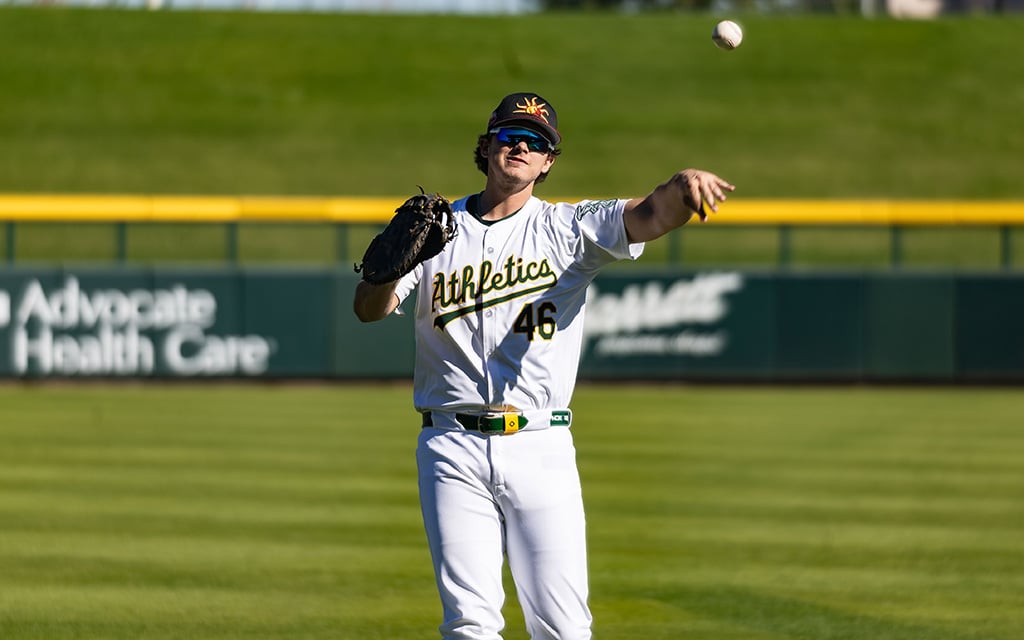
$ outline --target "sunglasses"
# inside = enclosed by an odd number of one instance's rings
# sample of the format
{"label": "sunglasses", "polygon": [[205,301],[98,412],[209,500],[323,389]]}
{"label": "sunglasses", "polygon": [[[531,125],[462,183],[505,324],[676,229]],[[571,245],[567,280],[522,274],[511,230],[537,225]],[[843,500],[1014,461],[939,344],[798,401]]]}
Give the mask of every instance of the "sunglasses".
{"label": "sunglasses", "polygon": [[488,133],[495,134],[497,140],[502,143],[514,146],[521,142],[525,142],[529,151],[549,153],[555,148],[546,138],[530,130],[518,128],[504,128],[493,129]]}

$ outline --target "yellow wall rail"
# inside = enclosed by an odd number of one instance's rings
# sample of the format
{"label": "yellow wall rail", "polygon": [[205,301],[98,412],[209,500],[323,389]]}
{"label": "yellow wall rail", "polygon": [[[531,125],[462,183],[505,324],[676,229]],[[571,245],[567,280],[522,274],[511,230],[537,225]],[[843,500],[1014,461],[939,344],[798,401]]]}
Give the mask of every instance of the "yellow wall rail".
{"label": "yellow wall rail", "polygon": [[1,195],[0,200],[0,221],[31,222],[201,222],[217,223],[234,222],[313,222],[368,223],[388,221],[404,199],[394,198],[242,197],[186,196],[71,195]]}
{"label": "yellow wall rail", "polygon": [[[23,222],[269,222],[386,223],[405,198],[339,197],[247,197],[132,195],[10,195],[0,195],[0,221]],[[721,206],[714,223],[728,225],[878,225],[882,226],[945,225],[1024,226],[1024,201],[956,201],[892,200],[839,201],[825,200],[749,200],[736,196]],[[556,198],[573,202],[579,198]]]}
{"label": "yellow wall rail", "polygon": [[[92,223],[114,225],[116,262],[125,262],[128,254],[128,227],[133,225],[184,223],[222,225],[225,230],[224,258],[229,262],[239,261],[239,227],[251,224],[327,224],[335,227],[338,262],[352,261],[349,229],[384,226],[405,199],[400,197],[301,197],[176,195],[0,194],[0,228],[4,233],[6,264],[17,262],[18,226],[44,223]],[[713,215],[713,226],[774,228],[777,233],[777,262],[781,267],[791,264],[794,229],[831,226],[885,227],[889,237],[889,265],[896,266],[903,264],[904,229],[916,227],[990,227],[999,231],[998,263],[1005,269],[1013,266],[1014,231],[1024,228],[1024,201],[966,200],[791,200],[747,199],[738,195],[720,206],[720,213]],[[681,238],[673,233],[667,242],[669,263],[681,263]],[[574,202],[580,199],[560,197],[550,200]]]}

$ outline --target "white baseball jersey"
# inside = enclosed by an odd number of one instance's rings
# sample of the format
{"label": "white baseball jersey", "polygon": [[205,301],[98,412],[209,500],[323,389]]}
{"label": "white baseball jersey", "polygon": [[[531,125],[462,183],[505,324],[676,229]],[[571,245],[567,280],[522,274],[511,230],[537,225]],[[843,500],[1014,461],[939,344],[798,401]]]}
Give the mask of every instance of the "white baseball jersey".
{"label": "white baseball jersey", "polygon": [[533,196],[518,213],[496,222],[482,221],[466,209],[471,196],[452,203],[459,235],[438,255],[422,264],[400,281],[395,293],[402,301],[418,286],[415,314],[417,347],[414,380],[414,403],[417,411],[470,412],[512,410],[560,410],[568,407],[573,391],[581,352],[586,289],[600,269],[615,260],[640,257],[645,245],[628,241],[623,220],[624,200],[587,200],[574,204],[545,202]]}

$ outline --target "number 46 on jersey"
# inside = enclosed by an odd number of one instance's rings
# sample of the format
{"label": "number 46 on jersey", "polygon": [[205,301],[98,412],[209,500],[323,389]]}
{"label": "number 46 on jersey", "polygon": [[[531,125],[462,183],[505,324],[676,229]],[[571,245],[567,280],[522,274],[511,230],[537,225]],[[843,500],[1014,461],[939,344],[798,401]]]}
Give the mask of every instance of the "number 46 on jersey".
{"label": "number 46 on jersey", "polygon": [[556,329],[556,323],[553,316],[557,310],[553,302],[546,301],[535,305],[532,301],[525,304],[514,322],[513,329],[515,333],[525,334],[528,341],[533,341],[535,334],[539,334],[542,339],[549,340],[553,337]]}

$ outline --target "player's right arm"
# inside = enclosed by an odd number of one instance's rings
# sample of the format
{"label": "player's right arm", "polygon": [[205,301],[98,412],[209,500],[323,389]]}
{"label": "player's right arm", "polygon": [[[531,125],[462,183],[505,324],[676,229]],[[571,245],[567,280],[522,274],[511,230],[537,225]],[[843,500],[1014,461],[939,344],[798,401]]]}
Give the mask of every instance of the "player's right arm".
{"label": "player's right arm", "polygon": [[703,222],[709,213],[701,205],[705,205],[712,211],[717,212],[717,203],[726,200],[725,193],[733,191],[735,187],[716,175],[706,171],[686,168],[664,183],[656,187],[648,196],[631,200],[626,203],[623,216],[628,237],[631,242],[650,242],[685,224],[695,215]]}
{"label": "player's right arm", "polygon": [[364,281],[360,281],[356,288],[353,305],[356,316],[363,322],[371,322],[381,320],[393,312],[399,306],[400,301],[396,293],[399,280],[377,285]]}

